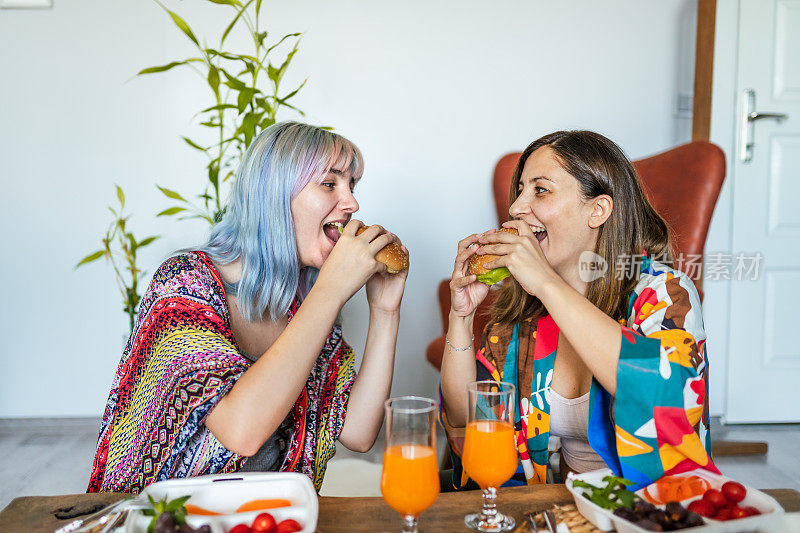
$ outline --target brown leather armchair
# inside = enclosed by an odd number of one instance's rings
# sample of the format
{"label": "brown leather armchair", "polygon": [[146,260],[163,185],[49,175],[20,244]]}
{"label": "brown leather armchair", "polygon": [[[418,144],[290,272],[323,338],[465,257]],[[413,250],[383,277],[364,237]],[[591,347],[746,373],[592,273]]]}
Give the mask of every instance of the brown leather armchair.
{"label": "brown leather armchair", "polygon": [[[657,211],[665,218],[671,230],[675,257],[702,257],[712,214],[726,174],[726,165],[724,153],[717,145],[703,141],[694,141],[633,163],[643,183],[646,194]],[[504,155],[496,165],[493,178],[494,199],[499,223],[508,220],[509,192],[511,178],[521,152],[515,152]],[[443,329],[447,332],[450,303],[449,280],[444,280],[439,284],[438,293]],[[446,340],[441,336],[430,343],[426,351],[426,358],[437,370],[441,370],[441,361]],[[488,311],[493,300],[493,292],[479,307],[474,323],[475,338],[478,343],[488,318]],[[702,299],[701,283],[699,278],[696,282]]]}

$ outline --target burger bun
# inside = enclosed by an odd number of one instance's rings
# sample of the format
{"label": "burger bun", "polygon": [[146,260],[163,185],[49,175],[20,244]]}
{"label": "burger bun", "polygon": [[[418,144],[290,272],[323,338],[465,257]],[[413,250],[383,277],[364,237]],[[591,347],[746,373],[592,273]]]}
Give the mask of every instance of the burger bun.
{"label": "burger bun", "polygon": [[[495,269],[487,269],[484,265],[498,258],[499,256],[490,254],[484,255],[475,255],[470,256],[468,265],[469,273],[477,276],[481,276]],[[502,228],[498,231],[509,233],[514,235],[518,235],[518,231],[514,228]]]}
{"label": "burger bun", "polygon": [[[396,274],[408,268],[409,264],[409,258],[407,253],[403,251],[400,245],[394,241],[383,248],[376,254],[375,259],[379,262],[387,266],[387,273],[392,274]],[[371,226],[362,226],[356,231],[356,235],[359,235]]]}

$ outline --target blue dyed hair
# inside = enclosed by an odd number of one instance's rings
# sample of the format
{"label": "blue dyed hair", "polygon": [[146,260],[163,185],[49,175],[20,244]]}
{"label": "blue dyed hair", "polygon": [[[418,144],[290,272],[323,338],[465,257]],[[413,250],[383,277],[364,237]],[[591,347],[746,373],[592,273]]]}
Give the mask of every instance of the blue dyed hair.
{"label": "blue dyed hair", "polygon": [[240,163],[222,220],[213,226],[207,245],[201,248],[215,263],[226,264],[241,259],[242,277],[234,287],[240,312],[247,321],[255,321],[267,314],[274,321],[286,314],[296,294],[301,299],[308,293],[319,271],[313,267],[300,268],[290,201],[311,181],[323,179],[331,168],[348,169],[356,180],[363,174],[363,159],[357,147],[344,137],[318,127],[295,122],[280,122],[262,131],[251,144]]}

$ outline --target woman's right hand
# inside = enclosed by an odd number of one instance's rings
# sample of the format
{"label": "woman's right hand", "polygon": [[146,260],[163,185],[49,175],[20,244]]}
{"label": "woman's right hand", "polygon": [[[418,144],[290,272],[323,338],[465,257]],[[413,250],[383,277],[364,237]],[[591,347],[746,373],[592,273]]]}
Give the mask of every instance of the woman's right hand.
{"label": "woman's right hand", "polygon": [[490,288],[485,284],[477,281],[477,276],[469,273],[468,261],[471,256],[475,254],[478,247],[477,243],[480,235],[474,234],[460,241],[458,245],[458,253],[455,260],[453,274],[450,282],[451,300],[451,309],[457,316],[466,317],[473,315],[480,303],[484,300]]}
{"label": "woman's right hand", "polygon": [[338,294],[342,304],[355,294],[375,273],[386,271],[386,266],[375,259],[376,254],[383,248],[395,240],[394,236],[386,232],[381,226],[373,225],[356,237],[356,231],[364,224],[360,221],[352,218],[343,229],[339,238],[320,270],[316,283],[328,288]]}

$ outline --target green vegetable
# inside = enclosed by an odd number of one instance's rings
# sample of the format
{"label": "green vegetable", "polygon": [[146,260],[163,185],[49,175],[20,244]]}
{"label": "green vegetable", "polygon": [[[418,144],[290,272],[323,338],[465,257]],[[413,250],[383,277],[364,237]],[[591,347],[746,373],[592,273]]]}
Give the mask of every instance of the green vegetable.
{"label": "green vegetable", "polygon": [[172,514],[175,524],[180,525],[187,523],[185,519],[187,512],[184,504],[191,496],[185,496],[168,501],[165,496],[163,500],[155,501],[148,493],[147,497],[153,509],[142,509],[142,513],[147,516],[153,516],[148,527],[148,533],[152,533],[158,518],[161,514],[166,513]]}
{"label": "green vegetable", "polygon": [[511,275],[509,270],[505,267],[501,267],[499,268],[493,269],[483,274],[477,276],[477,281],[484,283],[490,286],[503,280]]}
{"label": "green vegetable", "polygon": [[599,487],[578,479],[573,481],[573,486],[589,489],[582,495],[604,509],[614,510],[620,507],[632,507],[635,501],[639,499],[634,493],[627,490],[627,486],[631,486],[632,482],[626,479],[614,475],[610,475],[603,478],[604,487]]}

